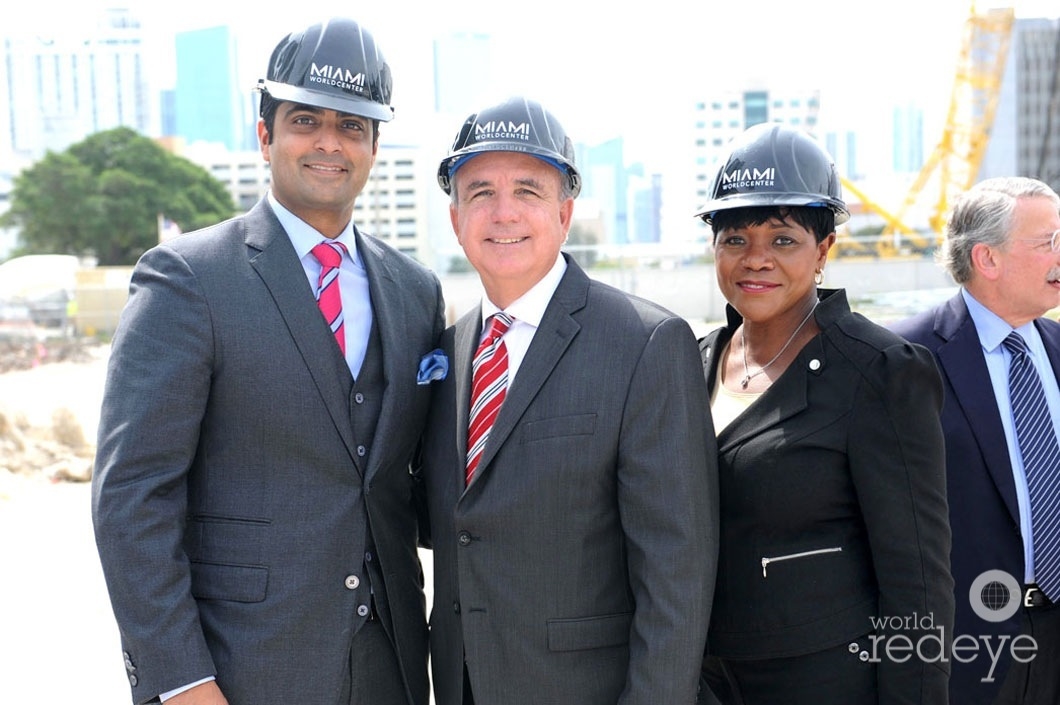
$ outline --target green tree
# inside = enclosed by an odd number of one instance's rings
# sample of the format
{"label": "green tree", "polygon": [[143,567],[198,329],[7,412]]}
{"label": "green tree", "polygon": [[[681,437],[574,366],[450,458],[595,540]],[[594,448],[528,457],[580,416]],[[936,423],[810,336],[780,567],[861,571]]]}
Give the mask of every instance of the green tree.
{"label": "green tree", "polygon": [[204,169],[163,149],[154,141],[125,126],[94,134],[61,153],[52,152],[14,178],[10,210],[0,218],[0,225],[20,229],[20,245],[16,254],[50,253],[95,257],[100,265],[132,265],[141,254],[158,241],[158,217],[163,214],[186,232],[232,216],[236,209],[224,185]]}

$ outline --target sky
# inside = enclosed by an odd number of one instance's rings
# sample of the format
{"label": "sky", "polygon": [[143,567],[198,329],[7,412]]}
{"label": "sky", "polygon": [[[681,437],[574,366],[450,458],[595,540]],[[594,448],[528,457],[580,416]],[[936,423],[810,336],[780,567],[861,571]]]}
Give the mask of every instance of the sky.
{"label": "sky", "polygon": [[[891,104],[912,101],[926,110],[926,131],[943,119],[952,87],[965,22],[973,5],[966,0],[889,0],[885,1],[818,0],[717,3],[682,0],[647,0],[622,11],[575,0],[455,3],[444,0],[378,0],[361,6],[335,7],[334,12],[346,12],[373,33],[392,67],[396,116],[427,109],[426,90],[431,80],[431,38],[442,32],[468,31],[490,34],[496,51],[493,65],[468,67],[467,79],[485,85],[484,94],[498,101],[513,94],[537,98],[556,114],[574,140],[592,144],[622,134],[635,154],[670,149],[668,123],[680,121],[688,107],[725,87],[745,87],[750,82],[822,90],[822,126],[858,123],[858,130],[886,129]],[[162,68],[172,59],[174,31],[229,24],[238,39],[248,90],[263,73],[271,50],[284,35],[328,16],[321,3],[253,3],[242,0],[54,0],[22,5],[20,17],[4,17],[5,29],[58,32],[89,23],[101,8],[123,6],[139,12]],[[1060,17],[1057,0],[1012,0],[1016,17]],[[979,12],[1002,3],[977,2]]]}

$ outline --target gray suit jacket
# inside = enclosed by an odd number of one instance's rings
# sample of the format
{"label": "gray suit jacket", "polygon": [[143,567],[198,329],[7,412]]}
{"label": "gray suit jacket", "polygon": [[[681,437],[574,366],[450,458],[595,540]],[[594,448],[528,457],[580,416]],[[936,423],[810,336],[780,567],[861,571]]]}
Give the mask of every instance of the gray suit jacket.
{"label": "gray suit jacket", "polygon": [[429,405],[429,388],[415,383],[419,358],[435,347],[445,321],[438,278],[377,240],[356,235],[367,270],[375,320],[381,339],[386,390],[372,448],[360,454],[350,418],[352,375],[319,312],[296,251],[265,200],[249,214],[153,248],[142,257],[134,272],[130,298],[114,338],[99,433],[92,506],[97,541],[120,632],[134,700],[140,702],[214,673],[232,705],[338,702],[350,681],[350,647],[365,592],[350,589],[346,576],[363,576],[364,546],[350,539],[370,525],[386,586],[372,586],[393,617],[387,624],[393,635],[412,704],[427,703],[426,626],[409,463]]}
{"label": "gray suit jacket", "polygon": [[689,704],[695,701],[715,573],[718,525],[715,445],[707,395],[693,333],[687,323],[655,305],[591,280],[568,258],[568,269],[549,305],[488,440],[475,478],[465,492],[463,477],[472,358],[480,332],[480,311],[472,311],[445,333],[443,346],[452,359],[452,371],[436,392],[427,427],[423,458],[434,548],[435,601],[431,617],[431,658],[437,704],[461,705],[465,654],[475,700],[482,705],[540,705]]}

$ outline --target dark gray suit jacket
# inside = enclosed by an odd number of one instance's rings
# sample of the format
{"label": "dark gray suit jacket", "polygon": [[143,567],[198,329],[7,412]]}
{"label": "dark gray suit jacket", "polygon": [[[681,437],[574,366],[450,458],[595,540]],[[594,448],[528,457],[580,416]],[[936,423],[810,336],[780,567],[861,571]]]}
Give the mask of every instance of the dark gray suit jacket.
{"label": "dark gray suit jacket", "polygon": [[336,703],[349,683],[350,647],[364,594],[348,588],[347,575],[363,576],[364,547],[353,540],[370,524],[386,586],[373,586],[392,614],[391,628],[412,705],[427,704],[426,625],[409,464],[428,409],[430,389],[416,384],[418,361],[435,346],[445,322],[439,280],[412,260],[372,238],[357,235],[357,245],[366,266],[374,315],[381,339],[386,389],[372,447],[359,454],[350,416],[352,376],[319,311],[295,249],[265,200],[244,216],[176,239],[147,251],[135,268],[130,298],[114,338],[100,426],[92,505],[97,541],[120,632],[134,698],[138,703],[214,673],[232,705]]}
{"label": "dark gray suit jacket", "polygon": [[[977,331],[961,293],[936,307],[892,326],[895,331],[911,341],[924,345],[935,354],[944,382],[942,421],[946,442],[949,514],[953,535],[951,562],[956,598],[956,634],[978,639],[980,648],[973,659],[966,650],[960,660],[954,659],[949,698],[954,705],[985,705],[993,701],[1011,663],[1011,651],[1001,639],[1010,639],[1021,631],[1022,609],[1001,622],[988,622],[975,615],[968,593],[973,581],[987,570],[1004,570],[1022,584],[1026,572],[1015,482],[1002,422]],[[1060,325],[1044,317],[1035,323],[1048,353],[1054,372],[1060,376]],[[982,641],[988,637],[997,663]]]}
{"label": "dark gray suit jacket", "polygon": [[463,479],[472,360],[481,329],[481,311],[472,311],[446,332],[444,346],[452,361],[452,371],[436,392],[427,428],[424,459],[434,546],[435,603],[431,616],[431,659],[438,705],[461,705],[465,654],[476,703],[514,705],[693,704],[699,670],[705,640],[717,548],[717,485],[713,430],[694,337],[687,323],[653,304],[593,281],[568,257],[568,268],[550,303],[495,423],[474,480],[465,492]]}

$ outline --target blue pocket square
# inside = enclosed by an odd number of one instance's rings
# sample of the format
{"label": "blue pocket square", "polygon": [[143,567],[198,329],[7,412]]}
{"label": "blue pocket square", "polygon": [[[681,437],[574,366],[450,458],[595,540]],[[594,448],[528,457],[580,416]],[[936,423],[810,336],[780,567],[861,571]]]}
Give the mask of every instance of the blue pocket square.
{"label": "blue pocket square", "polygon": [[422,385],[426,385],[434,381],[446,379],[449,367],[448,359],[444,352],[440,349],[436,349],[423,357],[420,362],[417,377],[417,384]]}

